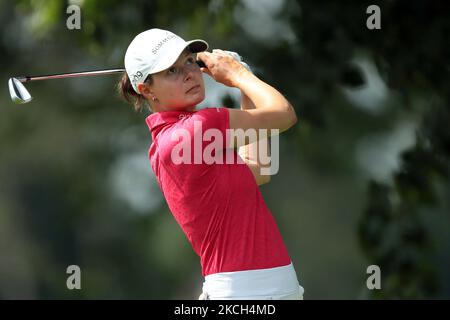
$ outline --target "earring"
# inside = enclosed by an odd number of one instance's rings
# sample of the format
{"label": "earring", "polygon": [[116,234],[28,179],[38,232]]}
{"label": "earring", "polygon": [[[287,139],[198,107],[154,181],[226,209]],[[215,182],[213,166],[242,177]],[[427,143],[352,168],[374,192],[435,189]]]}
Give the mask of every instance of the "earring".
{"label": "earring", "polygon": [[152,97],[152,101],[156,101],[158,99],[156,97]]}

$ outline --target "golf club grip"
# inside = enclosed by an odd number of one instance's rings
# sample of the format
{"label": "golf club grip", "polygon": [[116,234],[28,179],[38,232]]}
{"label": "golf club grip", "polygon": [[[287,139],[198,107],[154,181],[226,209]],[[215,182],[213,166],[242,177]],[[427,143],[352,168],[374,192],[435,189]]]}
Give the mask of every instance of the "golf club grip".
{"label": "golf club grip", "polygon": [[93,76],[112,74],[117,73],[121,73],[125,71],[125,69],[109,69],[105,70],[101,70],[87,71],[71,73],[60,74],[48,75],[32,76],[28,76],[14,77],[18,80],[23,83],[31,81],[47,80],[52,79],[57,79],[74,77]]}
{"label": "golf club grip", "polygon": [[204,62],[200,60],[197,60],[196,62],[200,68],[206,68],[206,66]]}

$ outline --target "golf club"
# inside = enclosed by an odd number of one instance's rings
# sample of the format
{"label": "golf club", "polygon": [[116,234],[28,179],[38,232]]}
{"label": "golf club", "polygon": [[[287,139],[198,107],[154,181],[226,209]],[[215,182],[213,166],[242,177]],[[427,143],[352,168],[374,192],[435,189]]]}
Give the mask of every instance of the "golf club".
{"label": "golf club", "polygon": [[[9,79],[8,83],[10,95],[13,102],[19,104],[29,103],[32,99],[31,95],[23,84],[27,82],[34,81],[56,79],[61,79],[75,77],[95,76],[102,75],[106,75],[110,74],[121,73],[125,71],[125,69],[106,69],[108,70],[103,70],[87,71],[71,73],[49,75],[33,76],[27,76],[13,77]],[[198,60],[197,63],[200,67],[205,67],[205,65],[202,61]]]}
{"label": "golf club", "polygon": [[59,74],[50,75],[32,76],[23,76],[10,78],[8,82],[10,95],[13,102],[20,104],[26,103],[31,101],[32,97],[28,91],[23,84],[27,82],[34,81],[56,79],[60,79],[74,77],[94,76],[111,74],[124,72],[126,69],[109,69],[105,70],[86,71],[73,73]]}

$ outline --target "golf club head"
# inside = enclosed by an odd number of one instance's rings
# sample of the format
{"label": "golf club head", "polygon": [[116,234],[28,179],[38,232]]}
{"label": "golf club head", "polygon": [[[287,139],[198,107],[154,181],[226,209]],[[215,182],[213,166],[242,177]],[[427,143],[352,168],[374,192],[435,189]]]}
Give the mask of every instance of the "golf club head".
{"label": "golf club head", "polygon": [[14,78],[10,78],[8,82],[10,95],[13,102],[19,104],[30,102],[32,98],[30,94],[25,87],[18,79]]}

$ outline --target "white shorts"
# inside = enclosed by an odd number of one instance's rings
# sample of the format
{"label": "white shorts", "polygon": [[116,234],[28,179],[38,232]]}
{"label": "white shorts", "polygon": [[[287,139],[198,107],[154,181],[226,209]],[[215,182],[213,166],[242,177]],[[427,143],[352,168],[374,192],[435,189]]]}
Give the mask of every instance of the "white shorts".
{"label": "white shorts", "polygon": [[304,288],[299,285],[294,267],[292,263],[288,265],[274,268],[218,273],[206,276],[203,284],[202,293],[198,300],[265,300],[269,299],[280,300],[303,300]]}

